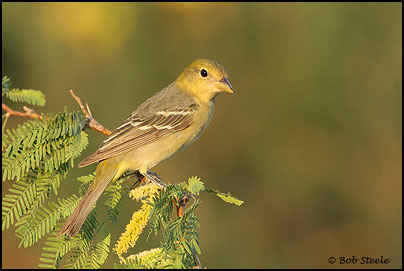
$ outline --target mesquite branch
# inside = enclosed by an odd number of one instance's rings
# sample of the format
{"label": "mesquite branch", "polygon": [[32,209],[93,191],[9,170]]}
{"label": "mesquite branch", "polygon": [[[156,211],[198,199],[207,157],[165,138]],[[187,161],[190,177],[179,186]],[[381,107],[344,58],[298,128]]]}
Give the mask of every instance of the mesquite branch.
{"label": "mesquite branch", "polygon": [[[70,90],[70,93],[77,102],[79,105],[84,115],[87,117],[88,121],[86,126],[87,126],[92,129],[105,135],[110,135],[112,131],[110,131],[93,118],[91,112],[87,103],[85,108],[81,101],[81,99],[72,91],[74,90]],[[5,116],[6,120],[11,116],[16,116],[34,118],[41,120],[42,120],[42,115],[38,114],[32,109],[25,106],[23,108],[25,112],[17,111],[16,111],[12,109],[8,106],[3,103],[2,104],[2,109],[6,111],[6,112]]]}
{"label": "mesquite branch", "polygon": [[2,109],[6,111],[5,117],[7,118],[11,116],[19,116],[23,117],[36,118],[42,120],[42,116],[38,114],[32,109],[29,108],[25,106],[23,108],[25,112],[17,111],[14,110],[9,107],[3,103],[2,104]]}
{"label": "mesquite branch", "polygon": [[110,135],[111,133],[111,131],[110,131],[93,118],[91,112],[87,103],[86,104],[86,109],[84,106],[81,101],[81,99],[77,96],[75,94],[72,89],[71,91],[70,89],[70,93],[77,102],[79,105],[82,111],[87,118],[88,119],[88,123],[87,123],[90,128],[101,133],[105,135]]}

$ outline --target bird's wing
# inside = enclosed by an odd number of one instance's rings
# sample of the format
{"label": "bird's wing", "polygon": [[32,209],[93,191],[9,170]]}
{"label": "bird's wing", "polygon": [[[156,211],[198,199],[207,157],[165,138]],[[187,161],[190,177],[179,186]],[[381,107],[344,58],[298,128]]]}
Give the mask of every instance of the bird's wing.
{"label": "bird's wing", "polygon": [[192,98],[180,96],[185,94],[183,94],[171,89],[167,94],[165,88],[140,106],[123,124],[113,131],[109,137],[105,139],[97,151],[82,161],[78,166],[81,167],[91,164],[95,162],[125,153],[154,142],[159,139],[185,129],[190,126],[193,113],[197,110],[197,106],[194,102]]}

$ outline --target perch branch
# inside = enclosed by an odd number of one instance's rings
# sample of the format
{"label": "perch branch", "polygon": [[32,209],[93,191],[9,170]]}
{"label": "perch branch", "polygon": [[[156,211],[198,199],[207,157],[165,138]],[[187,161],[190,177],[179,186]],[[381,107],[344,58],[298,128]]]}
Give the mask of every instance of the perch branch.
{"label": "perch branch", "polygon": [[25,112],[17,111],[14,110],[9,107],[3,103],[2,104],[2,109],[6,111],[6,115],[5,113],[6,118],[10,117],[11,116],[18,116],[25,117],[34,118],[42,120],[42,116],[38,114],[32,109],[25,106],[22,108],[26,111]]}
{"label": "perch branch", "polygon": [[[70,93],[77,102],[79,105],[82,111],[87,118],[88,119],[87,126],[94,130],[99,132],[107,136],[111,134],[111,131],[110,131],[93,118],[91,112],[87,103],[85,108],[81,101],[81,99],[72,91],[74,90],[70,90]],[[41,115],[36,113],[33,109],[29,108],[30,107],[23,106],[23,108],[25,112],[17,111],[16,111],[12,109],[8,106],[3,103],[2,104],[2,109],[6,111],[6,114],[4,115],[6,119],[11,116],[16,116],[34,118],[41,120],[43,119]]]}
{"label": "perch branch", "polygon": [[70,93],[77,102],[79,105],[82,111],[87,118],[88,119],[88,123],[87,123],[90,128],[107,136],[111,134],[111,131],[110,131],[93,118],[91,112],[87,103],[86,104],[86,109],[84,106],[81,101],[81,99],[72,91],[74,90],[70,90]]}

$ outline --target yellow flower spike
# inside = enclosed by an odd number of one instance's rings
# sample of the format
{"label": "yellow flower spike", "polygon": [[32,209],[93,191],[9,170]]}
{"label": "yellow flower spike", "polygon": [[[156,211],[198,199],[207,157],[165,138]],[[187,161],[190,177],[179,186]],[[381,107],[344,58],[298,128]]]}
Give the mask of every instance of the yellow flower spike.
{"label": "yellow flower spike", "polygon": [[141,200],[142,204],[141,208],[132,215],[132,219],[126,226],[126,232],[122,233],[119,239],[115,245],[114,250],[120,259],[123,260],[122,254],[126,252],[130,247],[134,247],[140,235],[148,222],[149,215],[151,211],[152,207],[148,204],[146,202],[151,199],[154,194],[158,191],[159,187],[153,183],[149,183],[134,189],[129,193],[130,197],[137,200]]}
{"label": "yellow flower spike", "polygon": [[152,182],[146,184],[131,190],[129,194],[130,197],[137,200],[137,201],[141,200],[146,197],[150,195],[150,194],[154,194],[159,187],[157,185]]}

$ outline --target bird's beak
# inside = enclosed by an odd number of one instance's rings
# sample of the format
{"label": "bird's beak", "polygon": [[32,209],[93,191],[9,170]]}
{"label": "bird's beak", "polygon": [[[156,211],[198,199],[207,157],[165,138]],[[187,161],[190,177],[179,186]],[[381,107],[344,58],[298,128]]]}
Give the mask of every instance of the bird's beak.
{"label": "bird's beak", "polygon": [[222,91],[230,93],[234,93],[233,92],[232,86],[228,79],[224,77],[224,78],[221,79],[220,82],[222,86],[221,89]]}

